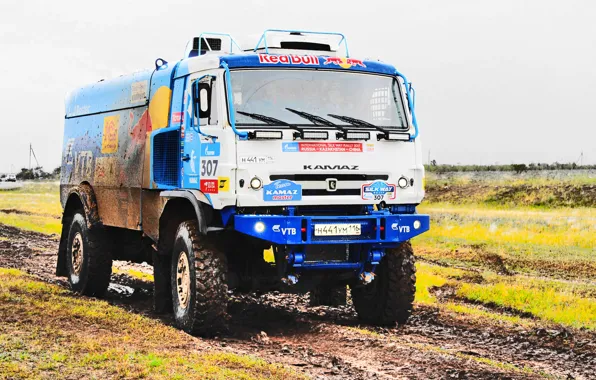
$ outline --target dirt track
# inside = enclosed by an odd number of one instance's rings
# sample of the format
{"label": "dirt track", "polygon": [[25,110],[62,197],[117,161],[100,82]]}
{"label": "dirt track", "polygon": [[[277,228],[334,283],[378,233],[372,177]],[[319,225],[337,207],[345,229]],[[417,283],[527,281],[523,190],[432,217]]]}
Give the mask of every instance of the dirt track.
{"label": "dirt track", "polygon": [[[483,325],[439,313],[436,309],[419,306],[407,326],[386,329],[360,325],[352,308],[308,307],[308,296],[276,294],[254,295],[231,295],[229,310],[231,327],[228,335],[211,339],[210,343],[224,350],[250,354],[272,362],[280,362],[316,378],[340,379],[445,378],[540,378],[546,376],[583,379],[596,378],[596,344],[594,333],[538,329],[532,330],[497,327],[489,323]],[[54,276],[58,240],[42,234],[22,231],[11,227],[0,225],[0,267],[19,268],[46,281],[67,286],[66,280]],[[151,284],[119,273],[114,274],[107,298],[110,303],[131,311],[161,320],[166,324],[173,324],[171,318],[153,314],[151,307]],[[116,268],[126,269],[129,265],[116,262]]]}

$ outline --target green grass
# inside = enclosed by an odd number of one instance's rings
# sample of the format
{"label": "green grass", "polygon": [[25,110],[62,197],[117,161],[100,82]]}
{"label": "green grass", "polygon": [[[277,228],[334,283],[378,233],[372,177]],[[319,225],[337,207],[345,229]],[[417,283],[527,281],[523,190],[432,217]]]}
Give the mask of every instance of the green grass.
{"label": "green grass", "polygon": [[132,269],[121,270],[113,266],[112,273],[119,274],[117,273],[122,273],[145,282],[153,282],[154,278],[152,274],[150,274],[136,270]]}
{"label": "green grass", "polygon": [[99,300],[75,297],[63,288],[40,282],[17,270],[0,268],[0,378],[149,378],[172,379],[194,378],[219,379],[229,378],[248,379],[299,379],[303,377],[292,370],[277,364],[271,364],[253,357],[206,349],[199,340],[149,318],[131,313]]}
{"label": "green grass", "polygon": [[[533,326],[539,323],[554,323],[569,327],[596,330],[596,284],[529,277],[521,275],[501,276],[489,271],[479,272],[434,265],[422,262],[417,264],[417,288],[415,300],[417,304],[437,307],[445,312],[451,312],[475,319],[488,319],[497,323]],[[453,296],[445,300],[437,299],[434,293],[436,289],[447,286],[455,289]],[[494,308],[503,308],[514,313],[504,313]],[[531,318],[524,318],[516,314],[529,314]]]}
{"label": "green grass", "polygon": [[478,267],[487,269],[511,271],[568,278],[596,279],[596,239],[596,209],[566,209],[538,210],[525,207],[503,209],[482,204],[452,205],[445,203],[431,204],[420,206],[420,212],[431,214],[431,230],[415,239],[417,251],[422,257],[447,264]]}
{"label": "green grass", "polygon": [[[59,185],[55,182],[27,182],[21,189],[9,191],[0,191],[0,223],[23,229],[49,234],[59,234],[61,231],[61,224],[60,217],[62,212],[59,200]],[[18,210],[24,212],[24,214],[2,212],[2,210]]]}

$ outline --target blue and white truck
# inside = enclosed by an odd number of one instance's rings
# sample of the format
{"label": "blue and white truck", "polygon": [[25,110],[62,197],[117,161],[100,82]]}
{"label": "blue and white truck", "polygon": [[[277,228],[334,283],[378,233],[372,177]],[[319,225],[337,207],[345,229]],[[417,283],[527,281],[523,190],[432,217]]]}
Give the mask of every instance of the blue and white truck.
{"label": "blue and white truck", "polygon": [[[204,33],[189,42],[183,59],[173,64],[158,58],[155,68],[82,87],[67,95],[61,178],[62,230],[56,274],[68,277],[73,290],[84,295],[103,296],[109,284],[113,259],[152,263],[154,270],[154,307],[159,312],[173,311],[178,327],[193,333],[210,333],[225,321],[229,290],[285,290],[310,292],[311,304],[345,305],[348,285],[354,306],[361,320],[381,325],[405,323],[411,313],[415,290],[414,254],[409,240],[429,229],[429,217],[415,212],[424,195],[424,172],[418,128],[414,112],[414,90],[404,75],[387,63],[350,57],[345,37],[338,33],[266,30],[255,47],[245,51],[228,34]],[[272,257],[263,257],[266,249]]]}

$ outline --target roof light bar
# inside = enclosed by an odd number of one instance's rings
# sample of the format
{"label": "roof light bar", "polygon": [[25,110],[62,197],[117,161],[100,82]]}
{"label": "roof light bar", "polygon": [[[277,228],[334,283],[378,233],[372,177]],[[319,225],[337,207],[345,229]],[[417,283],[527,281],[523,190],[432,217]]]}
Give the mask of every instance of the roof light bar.
{"label": "roof light bar", "polygon": [[298,132],[294,132],[294,139],[311,140],[327,140],[329,137],[329,133],[326,131],[310,131],[302,130]]}
{"label": "roof light bar", "polygon": [[248,138],[250,139],[265,140],[282,139],[283,137],[283,132],[281,131],[272,131],[260,130],[256,130],[248,133]]}
{"label": "roof light bar", "polygon": [[377,140],[386,139],[384,140],[395,141],[410,141],[411,137],[409,133],[408,133],[386,132],[385,133],[381,133],[377,135]]}
{"label": "roof light bar", "polygon": [[370,140],[370,132],[350,131],[345,131],[341,132],[338,132],[336,135],[337,139],[352,140]]}

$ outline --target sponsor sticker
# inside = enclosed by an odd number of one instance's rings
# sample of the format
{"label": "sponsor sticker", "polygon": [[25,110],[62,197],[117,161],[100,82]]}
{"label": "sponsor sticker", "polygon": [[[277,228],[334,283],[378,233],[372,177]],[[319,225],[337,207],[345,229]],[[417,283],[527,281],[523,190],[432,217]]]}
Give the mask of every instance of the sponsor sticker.
{"label": "sponsor sticker", "polygon": [[217,194],[219,189],[218,179],[203,179],[201,180],[200,181],[200,189],[203,193],[208,194]]}
{"label": "sponsor sticker", "polygon": [[104,124],[102,140],[102,146],[101,153],[116,153],[118,149],[118,133],[120,122],[120,115],[115,115],[113,116],[109,116],[104,118]]}
{"label": "sponsor sticker", "polygon": [[273,163],[274,161],[273,157],[269,156],[241,156],[239,159],[240,164],[266,164]]}
{"label": "sponsor sticker", "polygon": [[218,181],[219,187],[218,185],[219,192],[228,192],[229,190],[229,185],[230,181],[229,177],[218,177]]}
{"label": "sponsor sticker", "polygon": [[214,143],[202,143],[201,146],[201,156],[210,157],[216,157],[220,156],[220,145],[219,141]]}
{"label": "sponsor sticker", "polygon": [[135,82],[131,84],[131,103],[135,103],[144,102],[148,99],[146,97],[147,93],[148,83],[147,81],[138,81],[140,82]]}
{"label": "sponsor sticker", "polygon": [[374,182],[362,185],[362,190],[361,192],[363,200],[371,200],[376,201],[391,200],[396,198],[396,185],[392,184],[382,181],[374,181]]}
{"label": "sponsor sticker", "polygon": [[353,66],[358,66],[364,68],[366,68],[366,66],[362,60],[358,59],[351,58],[335,57],[325,57],[325,61],[322,63],[325,65],[330,65],[330,64],[339,66],[340,67],[347,69]]}
{"label": "sponsor sticker", "polygon": [[172,114],[172,123],[175,124],[181,123],[183,119],[184,113],[182,112],[176,112]]}
{"label": "sponsor sticker", "polygon": [[292,235],[297,235],[297,230],[296,228],[288,227],[283,227],[280,225],[275,225],[272,227],[272,231],[276,233],[280,233],[285,236]]}
{"label": "sponsor sticker", "polygon": [[282,143],[282,151],[285,152],[299,152],[299,143],[295,142],[289,142],[287,143]]}
{"label": "sponsor sticker", "polygon": [[309,153],[318,152],[338,152],[342,153],[363,152],[363,148],[362,143],[360,143],[326,142],[328,143],[320,142],[287,142],[282,144],[282,152],[305,152]]}
{"label": "sponsor sticker", "polygon": [[270,202],[283,201],[300,201],[302,197],[302,186],[292,181],[286,180],[277,180],[263,187],[263,197],[264,201]]}
{"label": "sponsor sticker", "polygon": [[263,54],[259,54],[259,62],[262,64],[276,64],[299,65],[319,65],[319,57],[314,55],[277,55]]}
{"label": "sponsor sticker", "polygon": [[200,175],[203,176],[209,177],[216,176],[217,172],[218,164],[219,160],[201,160],[201,170]]}
{"label": "sponsor sticker", "polygon": [[374,152],[375,148],[374,144],[368,143],[366,144],[365,145],[365,151],[368,152]]}

